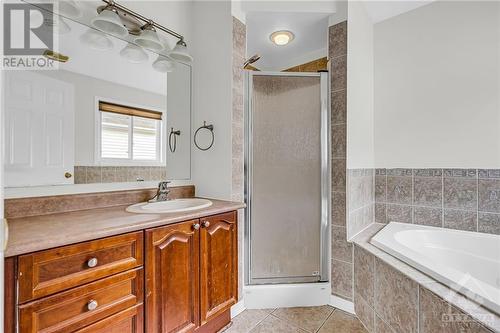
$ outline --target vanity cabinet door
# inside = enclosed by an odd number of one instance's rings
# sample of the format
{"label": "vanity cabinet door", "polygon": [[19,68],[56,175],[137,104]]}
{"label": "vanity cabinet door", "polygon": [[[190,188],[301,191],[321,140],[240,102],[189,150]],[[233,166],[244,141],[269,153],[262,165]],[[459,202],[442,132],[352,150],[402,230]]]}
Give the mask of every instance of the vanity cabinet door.
{"label": "vanity cabinet door", "polygon": [[145,231],[146,233],[146,332],[151,333],[184,332],[193,332],[199,325],[199,219],[186,222]]}
{"label": "vanity cabinet door", "polygon": [[200,240],[201,247],[200,251],[201,255],[200,263],[201,307],[201,323],[203,324],[213,319],[228,309],[237,302],[238,261],[237,240],[237,217],[236,212],[231,212],[201,219]]}

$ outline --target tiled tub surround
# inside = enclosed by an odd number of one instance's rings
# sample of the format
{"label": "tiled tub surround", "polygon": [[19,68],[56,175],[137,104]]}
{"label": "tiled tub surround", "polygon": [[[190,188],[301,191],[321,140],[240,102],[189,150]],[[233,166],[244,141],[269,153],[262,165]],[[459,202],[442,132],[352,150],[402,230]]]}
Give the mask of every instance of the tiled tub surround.
{"label": "tiled tub surround", "polygon": [[162,166],[74,166],[74,180],[75,184],[107,183],[124,182],[149,181],[157,181],[166,180],[167,174],[166,167]]}
{"label": "tiled tub surround", "polygon": [[345,21],[329,27],[329,35],[328,56],[330,61],[331,111],[331,129],[332,185],[331,189],[332,205],[331,233],[332,247],[331,279],[332,289],[332,294],[352,301],[352,245],[346,241],[346,138],[347,110],[346,103],[347,83],[346,79],[347,71],[347,22]]}
{"label": "tiled tub surround", "polygon": [[350,239],[358,233],[374,222],[375,194],[375,190],[374,188],[375,182],[374,178],[375,174],[375,169],[348,169],[347,174],[347,194],[348,198],[347,205],[348,216],[347,225],[347,238]]}
{"label": "tiled tub surround", "polygon": [[376,169],[375,182],[375,221],[379,223],[397,222],[418,224],[480,232],[500,234],[500,169]]}
{"label": "tiled tub surround", "polygon": [[411,333],[449,333],[462,332],[477,333],[500,332],[500,317],[492,312],[473,302],[408,265],[377,248],[369,243],[369,239],[385,225],[373,224],[354,238],[354,300],[356,313],[369,332],[384,333],[390,332]]}

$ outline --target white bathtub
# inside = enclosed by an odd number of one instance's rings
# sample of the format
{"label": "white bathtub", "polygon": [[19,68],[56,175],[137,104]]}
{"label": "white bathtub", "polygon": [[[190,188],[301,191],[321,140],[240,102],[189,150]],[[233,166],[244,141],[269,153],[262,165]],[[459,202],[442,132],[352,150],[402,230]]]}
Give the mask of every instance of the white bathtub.
{"label": "white bathtub", "polygon": [[371,239],[371,243],[377,247],[432,277],[496,313],[500,315],[500,235],[493,235],[475,232],[463,231],[401,223],[391,222],[381,230]]}

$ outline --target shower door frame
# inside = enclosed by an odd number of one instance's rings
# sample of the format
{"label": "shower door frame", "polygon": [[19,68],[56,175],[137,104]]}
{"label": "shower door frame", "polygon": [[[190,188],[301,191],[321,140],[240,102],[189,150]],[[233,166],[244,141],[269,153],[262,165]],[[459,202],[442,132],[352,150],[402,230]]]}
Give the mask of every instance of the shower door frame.
{"label": "shower door frame", "polygon": [[[244,151],[244,172],[245,176],[244,187],[245,202],[246,202],[244,235],[245,285],[280,284],[298,283],[325,282],[329,281],[330,273],[330,243],[331,195],[331,135],[329,74],[328,70],[315,73],[307,72],[278,72],[256,71],[246,71],[245,75],[244,118],[244,134],[245,138]],[[321,151],[321,210],[320,233],[320,271],[317,277],[264,278],[254,279],[251,275],[252,260],[251,255],[252,246],[251,223],[253,164],[253,121],[252,117],[253,81],[253,76],[284,76],[307,77],[320,77],[321,119],[320,131]]]}

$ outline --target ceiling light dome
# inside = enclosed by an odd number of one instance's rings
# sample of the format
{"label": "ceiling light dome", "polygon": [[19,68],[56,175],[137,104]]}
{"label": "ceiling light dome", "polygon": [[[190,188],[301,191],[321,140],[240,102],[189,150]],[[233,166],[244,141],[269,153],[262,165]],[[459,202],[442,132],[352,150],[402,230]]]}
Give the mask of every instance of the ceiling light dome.
{"label": "ceiling light dome", "polygon": [[177,43],[173,50],[169,53],[170,58],[184,63],[188,63],[192,61],[194,59],[193,58],[188,52],[186,43],[182,39],[177,42]]}
{"label": "ceiling light dome", "polygon": [[119,16],[116,12],[112,6],[107,6],[95,17],[91,20],[91,24],[96,28],[106,33],[112,34],[120,37],[124,37],[128,35],[128,30],[123,24]]}
{"label": "ceiling light dome", "polygon": [[165,73],[170,72],[174,70],[176,66],[175,62],[168,58],[164,56],[159,55],[157,59],[152,63],[153,68],[159,72]]}
{"label": "ceiling light dome", "polygon": [[162,51],[164,49],[164,45],[161,43],[156,31],[154,27],[152,21],[143,27],[141,34],[134,39],[134,42],[140,46],[153,51],[158,52]]}
{"label": "ceiling light dome", "polygon": [[270,36],[270,39],[275,45],[282,46],[289,44],[294,38],[294,34],[290,31],[284,30],[279,30],[281,31],[277,31],[273,32]]}
{"label": "ceiling light dome", "polygon": [[137,63],[135,64],[146,62],[149,58],[147,53],[140,47],[134,44],[128,43],[127,46],[120,51],[120,55],[127,60],[132,63]]}
{"label": "ceiling light dome", "polygon": [[108,38],[106,34],[105,34],[100,31],[89,28],[85,33],[80,36],[80,41],[91,48],[97,50],[108,50],[113,48],[113,42]]}

